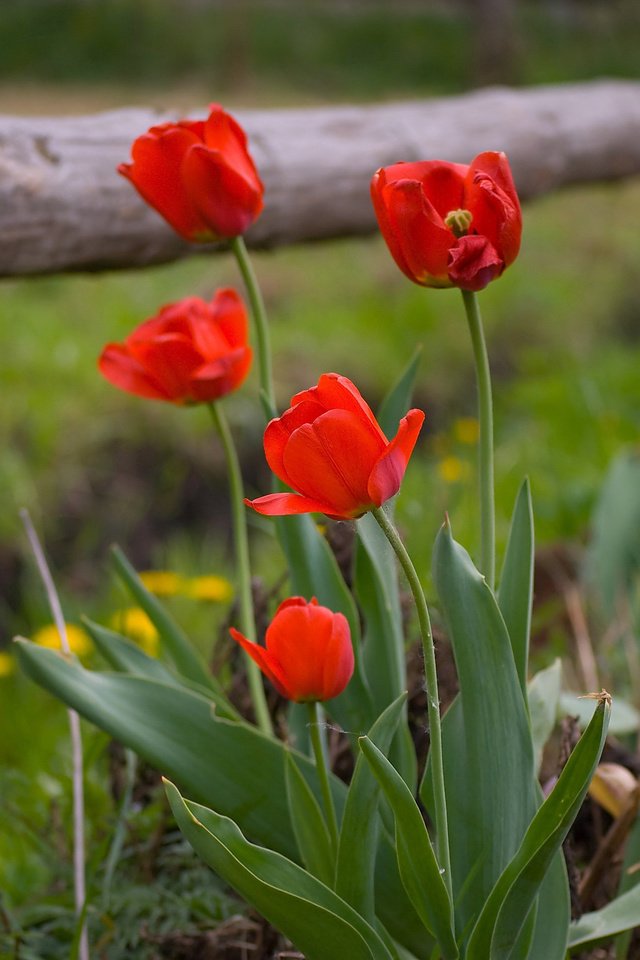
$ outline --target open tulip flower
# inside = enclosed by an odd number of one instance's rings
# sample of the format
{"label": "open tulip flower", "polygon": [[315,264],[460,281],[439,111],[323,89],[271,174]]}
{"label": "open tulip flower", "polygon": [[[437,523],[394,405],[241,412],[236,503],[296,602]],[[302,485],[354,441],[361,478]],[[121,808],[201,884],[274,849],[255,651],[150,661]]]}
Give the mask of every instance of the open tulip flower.
{"label": "open tulip flower", "polygon": [[110,343],[104,349],[99,360],[99,370],[111,383],[123,390],[144,397],[172,402],[179,405],[213,401],[236,389],[244,380],[250,368],[252,354],[247,342],[248,322],[246,310],[240,296],[232,289],[220,289],[210,303],[193,296],[162,308],[157,316],[144,322],[122,343]]}
{"label": "open tulip flower", "polygon": [[429,287],[458,287],[464,290],[479,291],[496,278],[514,261],[519,251],[522,227],[520,206],[506,154],[497,152],[483,152],[468,165],[439,161],[398,163],[378,170],[371,181],[371,193],[380,228],[392,255],[402,271],[414,282]]}
{"label": "open tulip flower", "polygon": [[351,381],[334,373],[323,374],[316,386],[295,395],[288,410],[268,424],[264,436],[265,455],[270,467],[277,477],[298,493],[276,493],[245,502],[260,514],[279,515],[319,512],[338,519],[353,519],[382,504],[397,493],[424,420],[424,412],[412,408],[401,421],[397,434],[391,442],[387,440],[373,413]]}
{"label": "open tulip flower", "polygon": [[327,701],[339,695],[346,687],[353,673],[354,659],[349,626],[345,616],[320,605],[314,597],[309,603],[303,597],[291,597],[281,604],[266,632],[265,647],[251,642],[234,628],[230,628],[231,637],[239,643],[283,696],[297,702]]}
{"label": "open tulip flower", "polygon": [[132,162],[119,165],[118,171],[130,180],[146,202],[157,210],[180,235],[190,242],[209,242],[242,235],[262,211],[264,188],[247,148],[247,138],[239,124],[218,105],[213,104],[207,121],[184,120],[157,125],[135,140],[132,147]]}

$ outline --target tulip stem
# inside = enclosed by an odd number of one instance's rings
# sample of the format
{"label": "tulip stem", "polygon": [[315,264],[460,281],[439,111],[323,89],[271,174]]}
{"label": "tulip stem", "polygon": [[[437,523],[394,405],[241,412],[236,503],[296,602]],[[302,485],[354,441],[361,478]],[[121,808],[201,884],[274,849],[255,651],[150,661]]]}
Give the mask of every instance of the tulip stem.
{"label": "tulip stem", "polygon": [[431,762],[434,796],[437,857],[443,872],[443,878],[450,895],[452,891],[447,810],[444,777],[441,725],[435,651],[429,613],[424,592],[412,561],[393,523],[382,507],[376,507],[371,511],[391,545],[404,572],[412,593],[418,616],[423,647],[429,728]]}
{"label": "tulip stem", "polygon": [[[251,583],[247,526],[242,477],[237,453],[228,423],[219,403],[212,402],[208,404],[216,430],[221,440],[226,460],[232,513],[241,629],[245,636],[252,642],[256,643],[256,628]],[[245,660],[251,697],[258,726],[266,735],[273,736],[273,729],[259,666],[245,653]]]}
{"label": "tulip stem", "polygon": [[318,701],[307,703],[309,722],[309,732],[326,815],[332,847],[335,855],[338,845],[338,827],[329,778],[328,762],[326,759],[321,736],[321,718]]}
{"label": "tulip stem", "polygon": [[271,363],[270,339],[268,322],[263,298],[243,237],[238,236],[231,239],[230,245],[243,278],[250,302],[256,335],[260,381],[264,401],[266,408],[267,416],[271,418],[276,416],[276,410]]}
{"label": "tulip stem", "polygon": [[489,586],[493,591],[495,583],[495,513],[494,488],[493,421],[491,376],[487,350],[476,292],[461,290],[472,341],[476,371],[480,434],[479,439],[479,461],[481,524],[481,570]]}

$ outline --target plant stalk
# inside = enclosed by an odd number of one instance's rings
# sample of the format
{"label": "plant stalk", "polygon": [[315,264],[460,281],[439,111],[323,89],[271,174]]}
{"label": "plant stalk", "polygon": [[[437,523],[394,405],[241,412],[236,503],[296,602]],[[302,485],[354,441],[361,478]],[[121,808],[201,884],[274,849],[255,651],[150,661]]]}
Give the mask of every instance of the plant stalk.
{"label": "plant stalk", "polygon": [[[256,643],[256,628],[252,594],[246,514],[244,503],[244,490],[238,456],[228,424],[219,403],[212,402],[208,404],[215,428],[221,440],[226,460],[232,513],[241,631],[252,642]],[[260,670],[256,663],[245,652],[245,657],[250,693],[258,726],[266,735],[273,736],[273,730]]]}
{"label": "plant stalk", "polygon": [[[69,708],[67,712],[69,721],[72,757],[73,813],[73,851],[74,897],[76,914],[81,920],[81,926],[78,949],[79,960],[89,960],[89,947],[87,930],[84,915],[86,896],[84,809],[83,764],[82,741],[79,716],[76,711]],[[21,509],[20,514],[45,591],[53,619],[60,638],[62,652],[67,656],[71,654],[63,612],[53,579],[46,560],[45,555],[27,509]]]}
{"label": "plant stalk", "polygon": [[448,822],[444,777],[441,725],[435,651],[429,613],[425,596],[413,563],[394,525],[382,507],[376,507],[371,512],[386,536],[402,567],[412,593],[418,616],[424,655],[425,677],[429,726],[431,763],[434,793],[437,856],[449,894],[452,895],[451,865],[450,860]]}
{"label": "plant stalk", "polygon": [[256,335],[259,371],[262,395],[268,418],[276,417],[276,410],[272,371],[269,327],[264,303],[261,292],[243,237],[238,236],[230,240],[230,246],[242,275],[250,302]]}
{"label": "plant stalk", "polygon": [[481,520],[481,570],[489,586],[493,591],[495,584],[495,517],[494,484],[493,425],[492,393],[490,368],[478,300],[475,292],[461,290],[472,342],[476,371],[480,436],[479,441],[479,465]]}
{"label": "plant stalk", "polygon": [[320,729],[321,718],[318,703],[314,701],[307,704],[309,719],[309,732],[317,770],[332,847],[335,855],[338,847],[338,828],[337,821],[330,784],[328,766],[323,747]]}

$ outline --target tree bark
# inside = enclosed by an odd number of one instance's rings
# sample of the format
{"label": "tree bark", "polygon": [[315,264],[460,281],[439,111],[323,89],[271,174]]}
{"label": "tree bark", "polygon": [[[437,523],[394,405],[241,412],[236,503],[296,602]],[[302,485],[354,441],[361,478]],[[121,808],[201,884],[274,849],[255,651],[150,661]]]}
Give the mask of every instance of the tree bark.
{"label": "tree bark", "polygon": [[[367,184],[376,168],[399,160],[444,159],[467,163],[476,153],[491,148],[508,152],[520,194],[525,200],[568,184],[624,177],[640,173],[640,82],[603,80],[584,84],[523,89],[492,88],[457,97],[369,106],[349,106],[237,112],[237,117],[248,132],[252,152],[266,186],[265,211],[246,236],[250,246],[267,247],[342,236],[367,234],[376,228]],[[22,118],[0,115],[0,276],[131,267],[171,261],[197,249],[181,240],[115,171],[116,165],[129,157],[131,141],[151,125],[171,118],[145,109],[125,109],[92,116],[60,118]]]}

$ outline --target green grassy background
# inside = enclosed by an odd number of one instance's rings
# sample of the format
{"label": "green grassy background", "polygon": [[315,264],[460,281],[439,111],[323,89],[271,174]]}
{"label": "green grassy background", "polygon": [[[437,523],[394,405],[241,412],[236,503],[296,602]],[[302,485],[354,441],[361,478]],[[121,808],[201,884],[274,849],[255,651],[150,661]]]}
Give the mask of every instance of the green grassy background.
{"label": "green grassy background", "polygon": [[[239,282],[233,260],[224,254],[136,272],[20,279],[0,282],[0,491],[0,649],[17,632],[28,635],[50,619],[16,514],[26,504],[44,535],[69,620],[85,613],[104,619],[122,602],[106,570],[107,544],[117,539],[141,567],[172,568],[186,574],[229,573],[229,533],[221,455],[204,410],[180,410],[120,394],[98,376],[95,363],[104,342],[120,339],[165,302]],[[310,4],[304,16],[268,4],[238,3],[235,15],[216,5],[186,13],[174,3],[49,3],[26,0],[0,7],[0,95],[5,112],[77,112],[126,103],[190,105],[216,99],[242,106],[387,98],[463,91],[474,85],[471,28],[461,13],[427,5],[392,16],[382,2],[344,14],[331,5]],[[481,297],[493,369],[496,413],[498,538],[503,545],[515,493],[524,474],[532,480],[538,544],[580,552],[589,535],[590,516],[607,466],[621,446],[638,443],[640,420],[640,181],[566,189],[526,207],[522,255]],[[458,292],[423,290],[399,274],[380,237],[279,250],[254,257],[272,322],[277,386],[280,403],[331,368],[352,378],[375,408],[420,344],[423,353],[414,402],[427,412],[426,426],[399,499],[398,518],[427,581],[432,540],[446,510],[457,536],[475,553],[478,539],[474,449],[459,439],[458,421],[475,411],[475,382],[465,321]],[[32,956],[68,956],[69,915],[69,763],[64,709],[23,677],[0,678],[0,766],[3,770],[0,840],[0,903],[11,923],[42,934]],[[587,3],[568,18],[543,16],[538,4],[521,5],[517,83],[582,79],[598,74],[636,76],[640,21],[632,4]],[[92,882],[98,890],[116,813],[107,786],[106,738],[86,729]],[[241,450],[250,494],[266,491],[256,377],[252,375],[245,390],[225,401]],[[135,844],[149,843],[161,815],[154,806],[135,823],[120,907],[134,927],[145,886],[135,872]],[[172,605],[204,650],[211,646],[228,611],[183,600]],[[272,538],[256,525],[253,549],[256,571],[273,584],[280,571]],[[187,924],[212,894],[207,875],[193,875]],[[184,871],[197,869],[179,846],[167,849]],[[115,940],[108,957],[123,958],[134,947]],[[178,869],[173,861],[157,874],[160,886]],[[220,917],[235,904],[224,901],[214,908]]]}

